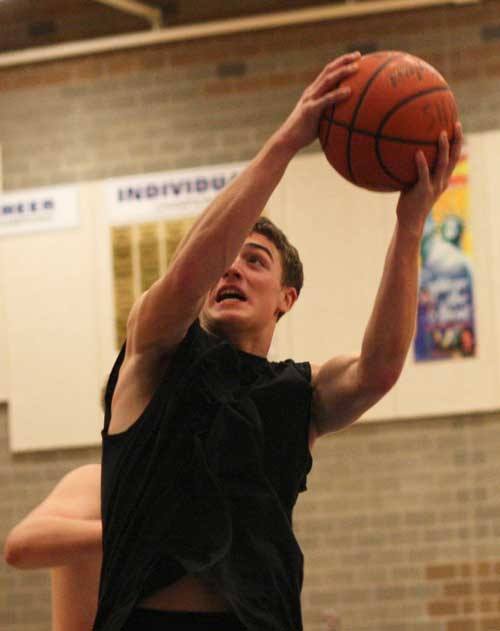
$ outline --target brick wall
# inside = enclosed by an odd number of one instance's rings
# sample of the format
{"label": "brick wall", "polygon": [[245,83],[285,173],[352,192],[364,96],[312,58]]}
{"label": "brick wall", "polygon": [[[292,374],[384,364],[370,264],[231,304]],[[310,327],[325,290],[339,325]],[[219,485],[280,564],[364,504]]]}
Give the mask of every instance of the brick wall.
{"label": "brick wall", "polygon": [[[466,132],[500,128],[500,39],[500,2],[487,1],[477,6],[439,9],[350,20],[109,54],[22,68],[0,70],[0,142],[3,148],[5,189],[12,189],[248,159],[290,110],[304,85],[330,58],[355,47],[403,49],[426,58],[446,75],[457,97]],[[500,416],[492,415],[360,425],[318,442],[309,492],[302,497],[296,513],[296,528],[307,559],[304,604],[306,631],[322,630],[324,612],[333,608],[341,614],[344,631],[500,631],[500,606],[497,589],[500,531],[499,462]],[[97,449],[73,450],[12,456],[7,449],[6,409],[0,409],[0,533],[2,541],[8,529],[50,490],[62,475],[78,465],[99,460]],[[0,574],[0,631],[48,631],[49,593],[45,572],[14,572],[1,565]]]}
{"label": "brick wall", "polygon": [[[57,482],[69,471],[84,464],[100,462],[100,449],[92,448],[52,451],[11,455],[8,446],[8,429],[7,410],[5,405],[0,405],[0,540],[2,547],[8,531],[51,491]],[[50,631],[50,572],[42,570],[21,571],[10,568],[1,560],[0,565],[0,631]]]}
{"label": "brick wall", "polygon": [[[305,631],[326,631],[324,616],[333,609],[340,617],[345,631],[500,631],[500,507],[498,446],[500,442],[500,414],[357,425],[319,441],[314,450],[314,466],[308,481],[309,492],[301,495],[295,513],[295,529],[306,559],[303,600]],[[6,408],[0,409],[0,468],[2,483],[0,498],[0,538],[3,542],[8,529],[40,501],[66,472],[82,464],[99,461],[98,449],[82,449],[11,456],[7,448]],[[19,572],[0,564],[0,631],[49,631],[49,574],[43,571]]]}
{"label": "brick wall", "polygon": [[0,70],[0,136],[4,157],[4,188],[11,189],[229,161],[249,158],[290,110],[305,83],[331,58],[353,47],[403,49],[425,57],[447,76],[457,96],[466,132],[500,127],[500,40],[494,27],[500,23],[500,4],[495,0],[473,7],[395,14],[218,38],[23,67]]}
{"label": "brick wall", "polygon": [[344,631],[500,631],[500,507],[498,443],[500,435],[500,414],[461,417],[356,425],[347,430],[320,440],[314,450],[315,465],[308,481],[309,490],[301,499],[296,511],[295,526],[306,557],[306,576],[303,602],[308,631],[322,630],[322,618],[326,610],[333,609],[342,617]]}

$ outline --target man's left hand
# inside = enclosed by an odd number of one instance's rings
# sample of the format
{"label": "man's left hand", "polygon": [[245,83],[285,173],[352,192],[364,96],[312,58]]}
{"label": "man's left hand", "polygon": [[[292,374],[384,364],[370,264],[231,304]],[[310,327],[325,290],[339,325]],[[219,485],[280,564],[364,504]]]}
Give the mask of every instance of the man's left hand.
{"label": "man's left hand", "polygon": [[434,173],[430,174],[426,158],[421,150],[417,151],[415,158],[418,172],[418,179],[416,184],[409,189],[401,193],[397,208],[398,221],[401,227],[421,238],[426,218],[435,203],[442,193],[446,190],[451,176],[461,155],[463,137],[461,124],[456,122],[454,139],[450,147],[446,131],[442,132],[439,138],[439,145],[437,161]]}

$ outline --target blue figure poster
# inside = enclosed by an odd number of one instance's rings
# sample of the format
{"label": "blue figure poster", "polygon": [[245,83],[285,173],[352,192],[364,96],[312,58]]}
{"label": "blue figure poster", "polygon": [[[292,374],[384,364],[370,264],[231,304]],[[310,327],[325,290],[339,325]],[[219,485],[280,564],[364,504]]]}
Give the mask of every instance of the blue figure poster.
{"label": "blue figure poster", "polygon": [[415,361],[421,361],[475,357],[477,345],[474,311],[474,294],[472,260],[472,244],[469,222],[468,160],[464,154],[453,173],[449,187],[436,204],[426,222],[420,250],[421,260],[416,337],[414,343]]}

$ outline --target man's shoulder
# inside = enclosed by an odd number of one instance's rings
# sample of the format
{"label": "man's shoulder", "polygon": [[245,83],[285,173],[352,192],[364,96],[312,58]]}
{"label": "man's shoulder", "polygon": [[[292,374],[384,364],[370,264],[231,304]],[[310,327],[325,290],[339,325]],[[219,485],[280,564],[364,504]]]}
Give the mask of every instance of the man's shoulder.
{"label": "man's shoulder", "polygon": [[310,366],[311,380],[311,384],[314,386],[321,367],[319,364],[314,364],[310,363],[309,366]]}

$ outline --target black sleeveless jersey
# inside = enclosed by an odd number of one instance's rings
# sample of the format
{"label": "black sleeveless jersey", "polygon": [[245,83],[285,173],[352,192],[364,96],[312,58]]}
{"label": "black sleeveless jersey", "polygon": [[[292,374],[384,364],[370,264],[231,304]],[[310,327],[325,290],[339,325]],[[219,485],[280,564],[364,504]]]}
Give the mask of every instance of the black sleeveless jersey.
{"label": "black sleeveless jersey", "polygon": [[291,514],[299,492],[305,489],[306,476],[312,465],[308,439],[312,391],[310,364],[290,361],[274,362],[239,350],[226,341],[204,331],[195,320],[177,351],[153,397],[137,421],[125,432],[109,435],[111,401],[126,347],[122,348],[108,380],[103,438],[102,480],[103,556],[98,609],[93,631],[120,631],[138,601],[187,574],[197,575],[216,585],[248,631],[301,631],[302,625],[300,598],[303,576],[303,555],[291,529]]}

